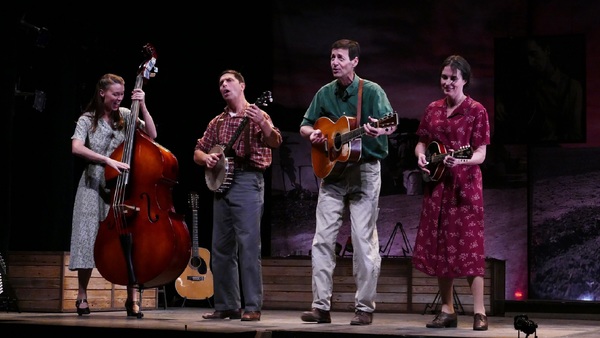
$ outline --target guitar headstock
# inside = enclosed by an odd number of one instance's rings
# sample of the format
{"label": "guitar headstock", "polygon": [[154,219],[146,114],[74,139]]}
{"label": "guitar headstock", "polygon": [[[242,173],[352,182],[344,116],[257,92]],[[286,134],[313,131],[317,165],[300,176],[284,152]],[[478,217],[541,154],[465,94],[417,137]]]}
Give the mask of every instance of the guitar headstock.
{"label": "guitar headstock", "polygon": [[394,126],[398,125],[399,121],[399,119],[398,114],[394,112],[395,113],[390,113],[386,114],[383,118],[379,119],[373,126],[377,128],[381,128],[385,127]]}
{"label": "guitar headstock", "polygon": [[195,192],[190,192],[189,195],[189,204],[191,209],[194,210],[198,210],[198,203],[199,195]]}
{"label": "guitar headstock", "polygon": [[255,104],[258,106],[269,106],[267,105],[273,101],[273,100],[271,91],[266,91],[261,94],[261,96],[256,100]]}
{"label": "guitar headstock", "polygon": [[158,70],[155,66],[157,57],[156,51],[153,45],[147,42],[143,47],[142,53],[143,53],[146,60],[139,67],[139,76],[143,77],[146,80],[150,79],[150,77],[154,77]]}

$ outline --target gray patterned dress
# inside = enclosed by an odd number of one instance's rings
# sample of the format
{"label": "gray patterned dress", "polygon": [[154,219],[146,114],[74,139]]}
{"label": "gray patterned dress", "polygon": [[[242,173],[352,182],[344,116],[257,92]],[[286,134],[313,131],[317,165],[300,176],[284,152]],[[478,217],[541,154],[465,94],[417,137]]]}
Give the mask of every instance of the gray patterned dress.
{"label": "gray patterned dress", "polygon": [[[94,256],[94,246],[100,222],[107,217],[110,207],[110,190],[105,187],[104,164],[88,162],[79,181],[75,198],[73,210],[69,270],[90,269],[95,267]],[[103,119],[99,120],[98,125],[95,131],[91,130],[93,118],[92,113],[84,113],[78,119],[74,133],[71,139],[78,139],[83,141],[87,147],[99,154],[108,156],[125,140],[125,127],[121,130],[113,130],[109,124]],[[127,108],[119,107],[120,112],[126,121],[132,112]]]}

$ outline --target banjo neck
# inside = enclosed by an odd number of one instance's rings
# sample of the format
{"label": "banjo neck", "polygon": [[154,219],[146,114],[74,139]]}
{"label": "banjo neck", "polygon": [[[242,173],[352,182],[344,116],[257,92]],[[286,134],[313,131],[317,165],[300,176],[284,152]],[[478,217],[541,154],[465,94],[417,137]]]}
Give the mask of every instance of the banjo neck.
{"label": "banjo neck", "polygon": [[[219,193],[225,192],[230,186],[233,181],[234,171],[234,156],[233,145],[239,137],[241,133],[246,127],[248,123],[249,118],[245,115],[235,131],[230,141],[225,145],[215,145],[208,153],[221,153],[223,154],[215,167],[211,168],[205,167],[205,180],[208,188],[212,191]],[[271,91],[264,91],[254,104],[262,106],[267,106],[272,100]]]}
{"label": "banjo neck", "polygon": [[235,142],[239,137],[241,133],[248,123],[248,117],[244,116],[238,127],[230,140],[223,148],[223,152],[225,156],[229,157],[233,157],[235,155],[232,149],[233,149],[233,145]]}
{"label": "banjo neck", "polygon": [[[239,137],[241,133],[248,123],[249,118],[245,115],[233,135],[229,142],[225,145],[223,149],[224,155],[230,157],[235,155],[232,152],[233,145]],[[255,105],[260,106],[266,106],[273,100],[271,91],[266,91],[261,94],[261,96],[256,100]]]}

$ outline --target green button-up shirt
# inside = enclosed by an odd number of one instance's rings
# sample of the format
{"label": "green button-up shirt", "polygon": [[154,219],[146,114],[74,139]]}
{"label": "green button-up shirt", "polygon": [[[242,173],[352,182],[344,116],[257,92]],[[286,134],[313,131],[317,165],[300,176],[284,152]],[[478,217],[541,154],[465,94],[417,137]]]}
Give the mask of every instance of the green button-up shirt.
{"label": "green button-up shirt", "polygon": [[[308,125],[313,126],[317,120],[322,117],[326,117],[336,122],[341,116],[356,117],[357,112],[359,77],[355,74],[353,82],[344,90],[339,88],[337,79],[321,87],[315,95],[302,120],[301,126]],[[369,122],[368,116],[379,119],[393,112],[391,105],[387,96],[381,86],[374,82],[363,79],[361,120],[359,126]],[[361,159],[384,159],[388,154],[388,139],[387,135],[382,135],[375,138],[363,136],[362,141]]]}

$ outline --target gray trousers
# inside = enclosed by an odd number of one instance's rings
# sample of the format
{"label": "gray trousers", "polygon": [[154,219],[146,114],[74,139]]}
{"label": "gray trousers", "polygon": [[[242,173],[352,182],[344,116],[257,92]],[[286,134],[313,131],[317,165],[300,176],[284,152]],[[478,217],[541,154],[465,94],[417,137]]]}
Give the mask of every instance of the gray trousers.
{"label": "gray trousers", "polygon": [[333,274],[336,263],[335,247],[339,231],[343,221],[342,217],[347,203],[350,212],[351,230],[351,237],[353,249],[353,275],[356,283],[355,310],[360,310],[366,312],[375,312],[375,305],[376,289],[381,266],[381,259],[377,229],[378,207],[379,196],[381,187],[380,162],[374,161],[350,166],[346,168],[343,178],[334,182],[322,181],[319,192],[318,202],[316,210],[316,230],[312,245],[312,284],[313,298],[312,307],[329,311],[331,307],[331,301],[333,285]]}
{"label": "gray trousers", "polygon": [[214,295],[214,306],[216,311],[222,311],[242,308],[242,303],[240,291],[240,279],[244,297],[244,310],[249,311],[261,311],[263,300],[262,268],[261,261],[261,220],[264,209],[264,178],[262,173],[247,171],[235,171],[232,185],[223,193],[215,193],[213,203],[212,260],[212,269],[214,277],[215,290]]}

